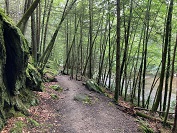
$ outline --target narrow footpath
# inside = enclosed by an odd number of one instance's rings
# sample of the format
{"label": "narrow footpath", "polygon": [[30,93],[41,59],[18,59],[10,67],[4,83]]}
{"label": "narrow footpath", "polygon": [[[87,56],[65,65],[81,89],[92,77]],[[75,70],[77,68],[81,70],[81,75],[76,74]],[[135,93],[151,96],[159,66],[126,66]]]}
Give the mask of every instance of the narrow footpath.
{"label": "narrow footpath", "polygon": [[[64,89],[64,90],[61,95],[62,99],[60,99],[57,105],[58,109],[61,114],[61,125],[59,129],[59,133],[135,133],[140,132],[134,118],[124,113],[117,109],[115,105],[113,104],[112,103],[110,99],[100,94],[93,92],[88,91],[82,84],[82,82],[73,80],[70,80],[68,76],[58,76],[57,79],[59,83]],[[91,100],[90,104],[85,103],[74,100],[74,96],[75,97],[80,95],[88,95]]]}
{"label": "narrow footpath", "polygon": [[[69,76],[60,75],[56,77],[58,82],[45,83],[45,88],[44,92],[35,92],[39,98],[39,105],[31,107],[29,111],[31,115],[27,117],[17,117],[9,119],[6,126],[1,133],[8,133],[12,131],[12,127],[14,127],[16,122],[17,130],[22,127],[22,132],[27,133],[140,133],[139,129],[138,124],[134,118],[127,114],[117,109],[116,105],[112,103],[111,99],[101,94],[87,90],[85,86],[83,85],[81,81],[70,80]],[[63,91],[56,91],[50,88],[53,85],[57,85],[58,83],[61,87]]]}

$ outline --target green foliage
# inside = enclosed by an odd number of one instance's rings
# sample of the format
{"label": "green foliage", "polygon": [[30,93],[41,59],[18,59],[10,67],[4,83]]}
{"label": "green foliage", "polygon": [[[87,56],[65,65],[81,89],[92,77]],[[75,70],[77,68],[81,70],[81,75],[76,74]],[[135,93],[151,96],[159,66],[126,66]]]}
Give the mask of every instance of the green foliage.
{"label": "green foliage", "polygon": [[144,121],[139,121],[140,125],[140,128],[143,133],[154,133],[154,131],[149,127],[148,123],[147,123]]}
{"label": "green foliage", "polygon": [[34,93],[35,92],[33,92],[29,89],[25,89],[19,94],[19,98],[22,100],[23,104],[26,104],[24,105],[28,108],[32,106],[35,106],[39,104],[39,101]]}
{"label": "green foliage", "polygon": [[27,77],[26,81],[27,79],[26,83],[28,87],[32,90],[38,91],[42,91],[41,85],[42,81],[41,75],[35,67],[30,63],[29,62],[26,70],[26,77]]}
{"label": "green foliage", "polygon": [[10,129],[10,133],[22,133],[23,129],[23,128],[27,126],[23,121],[17,121],[17,123],[16,121],[13,127],[13,128]]}
{"label": "green foliage", "polygon": [[39,127],[40,125],[38,122],[31,118],[28,119],[28,124],[30,124],[30,126],[35,127]]}
{"label": "green foliage", "polygon": [[50,94],[51,98],[54,99],[58,99],[58,96],[55,94]]}
{"label": "green foliage", "polygon": [[62,89],[59,85],[54,85],[50,86],[50,88],[56,91],[63,91],[63,87]]}
{"label": "green foliage", "polygon": [[4,120],[3,122],[2,118],[0,118],[0,128],[1,130],[4,126]]}
{"label": "green foliage", "polygon": [[76,94],[78,95],[74,96],[74,100],[82,102],[85,104],[91,104],[91,99],[88,95],[84,94]]}
{"label": "green foliage", "polygon": [[20,112],[15,110],[13,106],[12,108],[9,109],[6,116],[7,118],[16,117],[25,117],[25,115]]}
{"label": "green foliage", "polygon": [[58,60],[49,60],[47,64],[46,63],[46,67],[43,72],[44,73],[50,73],[54,76],[56,76],[58,73],[59,65],[57,61]]}

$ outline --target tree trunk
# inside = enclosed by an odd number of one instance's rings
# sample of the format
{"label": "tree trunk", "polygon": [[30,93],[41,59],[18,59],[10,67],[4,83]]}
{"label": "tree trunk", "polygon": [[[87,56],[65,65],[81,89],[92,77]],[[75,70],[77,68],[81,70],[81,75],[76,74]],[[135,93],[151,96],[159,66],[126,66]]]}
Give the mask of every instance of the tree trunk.
{"label": "tree trunk", "polygon": [[[174,125],[173,126],[172,133],[176,133],[177,131],[177,89],[176,92],[176,101],[175,114]],[[177,34],[176,37],[176,42],[174,50],[173,60],[173,64],[175,61],[176,50],[177,44]],[[174,70],[174,64],[171,65],[173,65],[172,68],[172,73]]]}
{"label": "tree trunk", "polygon": [[[55,43],[56,38],[61,27],[61,25],[63,22],[65,18],[71,9],[73,5],[74,5],[77,0],[74,0],[69,6],[69,8],[68,5],[69,0],[67,0],[65,6],[62,16],[62,17],[56,29],[55,30],[55,31],[45,51],[42,56],[41,55],[40,62],[38,64],[40,68],[41,73],[43,71],[48,60],[50,55]],[[68,7],[68,9],[66,8]]]}
{"label": "tree trunk", "polygon": [[47,20],[46,20],[44,33],[43,44],[41,44],[43,47],[43,54],[46,48],[46,40],[47,36],[48,26],[50,16],[51,10],[53,4],[53,0],[51,0],[51,1],[48,12],[47,16]]}
{"label": "tree trunk", "polygon": [[9,0],[5,0],[6,10],[6,14],[9,15],[9,10],[10,12],[9,7]]}
{"label": "tree trunk", "polygon": [[90,47],[89,52],[90,57],[89,58],[89,66],[88,77],[91,79],[93,75],[92,70],[92,60],[93,46],[92,47],[93,43],[92,44],[93,40],[92,38],[93,24],[93,0],[89,0],[89,43]]}
{"label": "tree trunk", "polygon": [[169,44],[169,40],[170,38],[168,37],[171,37],[171,29],[170,31],[172,18],[173,6],[173,0],[171,0],[170,3],[168,14],[167,19],[166,28],[165,32],[166,30],[165,37],[165,43],[162,56],[162,65],[161,70],[160,81],[157,91],[157,96],[152,107],[152,112],[158,111],[157,110],[162,97],[163,84],[164,80],[166,66],[166,62],[167,50]]}
{"label": "tree trunk", "polygon": [[37,47],[36,32],[36,28],[35,15],[36,14],[32,13],[31,18],[31,36],[32,40],[31,38],[32,42],[31,40],[32,52],[32,58],[33,56],[34,65],[38,64],[37,63]]}
{"label": "tree trunk", "polygon": [[17,27],[19,27],[22,32],[23,34],[28,20],[31,15],[36,8],[38,4],[40,1],[41,0],[35,0],[29,8],[25,13],[19,22],[18,21]]}
{"label": "tree trunk", "polygon": [[[174,66],[176,54],[177,42],[177,35],[176,38],[176,43],[174,47],[173,55],[172,60],[172,67],[170,79],[170,84],[169,91],[168,102],[167,109],[164,120],[164,124],[166,124],[168,115],[169,113],[170,106],[171,100],[172,89],[172,85],[174,74],[174,72],[175,66]],[[177,123],[176,124],[177,121],[177,111],[176,113],[177,109],[176,111],[177,107],[176,106],[175,111],[175,117],[174,122],[173,131],[177,131],[177,129],[176,125]]]}
{"label": "tree trunk", "polygon": [[120,78],[120,55],[121,55],[120,51],[121,53],[120,48],[120,0],[117,0],[117,40],[116,55],[116,80],[115,80],[116,82],[115,93],[114,97],[116,101],[118,101],[118,97],[120,93],[120,81],[121,83]]}

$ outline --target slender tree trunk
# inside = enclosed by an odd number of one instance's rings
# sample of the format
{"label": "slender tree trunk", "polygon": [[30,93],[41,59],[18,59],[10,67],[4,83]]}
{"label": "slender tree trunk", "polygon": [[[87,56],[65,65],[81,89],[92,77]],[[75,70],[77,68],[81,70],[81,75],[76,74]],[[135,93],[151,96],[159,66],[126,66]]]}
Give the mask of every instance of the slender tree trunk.
{"label": "slender tree trunk", "polygon": [[[24,15],[25,13],[29,8],[32,2],[31,0],[25,0],[24,11]],[[25,36],[25,34],[27,25],[27,21],[26,24],[22,32]]]}
{"label": "slender tree trunk", "polygon": [[[121,92],[121,96],[122,94],[124,81],[123,80],[121,80],[122,78],[122,76],[124,72],[123,73],[124,67],[126,70],[125,66],[126,68],[125,64],[127,63],[127,57],[128,59],[127,55],[128,57],[129,44],[130,30],[132,17],[133,13],[132,15],[133,5],[133,1],[131,0],[130,9],[130,11],[128,21],[127,28],[125,22],[126,21],[124,16],[124,33],[125,31],[124,35],[125,45],[123,57],[120,70],[120,78],[121,82],[122,81]],[[124,14],[125,16],[125,11]]]}
{"label": "slender tree trunk", "polygon": [[[176,90],[176,107],[175,107],[175,119],[174,119],[174,125],[173,125],[172,133],[176,133],[177,132],[177,90]],[[172,75],[174,73],[174,62],[175,62],[175,57],[176,57],[176,47],[177,47],[177,35],[176,35],[176,43],[174,49],[173,59],[172,59]],[[176,87],[177,87],[177,84]],[[172,77],[171,77],[172,78]],[[177,88],[176,88],[177,89]]]}
{"label": "slender tree trunk", "polygon": [[142,106],[144,109],[145,105],[145,78],[146,74],[147,62],[147,46],[150,32],[149,34],[149,28],[150,18],[150,14],[151,4],[152,0],[148,0],[147,11],[146,10],[145,24],[146,24],[145,28],[146,26],[145,31],[145,39],[144,46],[145,44],[144,51],[144,57],[143,72],[143,77],[142,92]]}
{"label": "slender tree trunk", "polygon": [[43,71],[46,64],[49,58],[51,52],[54,46],[56,38],[61,27],[61,25],[63,22],[65,18],[71,9],[73,5],[74,5],[77,0],[74,0],[69,6],[67,10],[67,8],[69,0],[67,0],[65,6],[62,16],[62,17],[53,35],[51,40],[50,41],[49,45],[48,46],[43,54],[40,59],[39,65],[41,69],[41,71]]}
{"label": "slender tree trunk", "polygon": [[44,36],[45,22],[46,13],[47,9],[46,11],[47,7],[47,0],[45,0],[44,9],[42,10],[44,10],[42,19],[41,30],[42,28],[41,32],[41,36],[40,45],[40,51],[39,49],[41,55],[42,53],[43,42],[44,38],[43,40]]}
{"label": "slender tree trunk", "polygon": [[[69,50],[69,23],[68,18],[67,16],[66,25],[66,31],[65,29],[66,33],[66,58],[69,58],[67,57]],[[66,67],[67,71],[66,74],[68,74],[69,64],[69,62],[66,63]]]}
{"label": "slender tree trunk", "polygon": [[[78,28],[80,20],[80,17],[76,25],[75,29],[74,33],[75,31],[73,38],[72,43],[68,52],[67,55],[66,61],[63,69],[63,71],[64,73],[67,65],[69,66],[69,62],[68,62],[70,58],[70,56],[72,53],[73,48],[75,44],[76,35]],[[73,56],[73,55],[72,54],[72,56]],[[73,60],[73,59],[72,58],[72,60]]]}
{"label": "slender tree trunk", "polygon": [[176,133],[177,131],[177,89],[176,92],[176,100],[175,113],[174,123],[172,131],[172,133]]}
{"label": "slender tree trunk", "polygon": [[[177,42],[177,35],[176,37],[176,43],[174,47],[173,55],[172,60],[172,67],[170,79],[170,85],[169,90],[168,103],[166,111],[167,109],[167,111],[164,118],[164,124],[166,124],[167,119],[169,112],[171,100],[172,89],[172,85],[174,74],[174,72],[175,66],[174,66],[176,54]],[[177,131],[177,129],[176,125],[177,123],[176,124],[177,121],[177,111],[176,113],[177,109],[176,111],[177,108],[176,106],[175,111],[175,117],[174,121],[173,132],[176,131]],[[177,103],[177,98],[176,101]],[[177,104],[175,105],[177,106]]]}
{"label": "slender tree trunk", "polygon": [[82,4],[83,10],[82,8],[83,13],[81,15],[80,28],[80,62],[81,68],[80,66],[81,79],[82,81],[82,77],[83,65],[84,61],[83,60],[83,26],[84,18],[84,14],[85,10],[83,6],[83,1]]}
{"label": "slender tree trunk", "polygon": [[[91,54],[88,50],[89,50],[87,46],[87,54],[87,55],[84,68],[82,74],[83,75],[85,75],[86,69],[90,59]],[[92,45],[92,50],[95,43],[97,37],[101,26],[102,18],[99,23],[98,28],[96,32],[96,34],[93,40]],[[88,41],[89,43],[89,40]]]}
{"label": "slender tree trunk", "polygon": [[31,18],[31,32],[32,42],[31,40],[32,45],[31,43],[32,49],[32,56],[34,61],[34,65],[36,65],[37,61],[37,47],[36,32],[36,28],[35,15],[36,14],[32,13]]}
{"label": "slender tree trunk", "polygon": [[40,39],[40,35],[41,21],[41,2],[39,2],[39,4],[36,10],[36,38],[37,52],[38,52],[37,55],[37,63],[39,58],[39,53]]}
{"label": "slender tree trunk", "polygon": [[143,33],[143,31],[142,31],[140,36],[140,40],[138,44],[137,57],[134,69],[134,77],[133,75],[134,79],[133,77],[133,82],[131,96],[131,101],[133,104],[133,100],[135,97],[137,85],[139,76],[139,72],[137,72],[138,68],[138,65],[140,53],[140,46],[142,45],[140,45],[142,41]]}
{"label": "slender tree trunk", "polygon": [[120,81],[121,83],[120,78],[120,55],[121,55],[120,51],[121,53],[120,48],[120,0],[117,0],[117,5],[116,3],[117,9],[116,8],[117,12],[117,28],[116,26],[117,30],[117,40],[116,55],[116,78],[115,83],[116,81],[115,93],[114,97],[116,101],[118,101],[118,97],[120,93]]}
{"label": "slender tree trunk", "polygon": [[92,38],[93,24],[93,0],[89,0],[89,44],[90,42],[89,47],[90,45],[89,53],[90,57],[89,58],[89,69],[88,76],[91,80],[93,74],[92,71],[92,60],[93,46],[92,47],[93,43],[91,42],[93,42]]}
{"label": "slender tree trunk", "polygon": [[167,49],[169,44],[169,40],[170,38],[168,37],[171,37],[171,29],[170,31],[171,25],[172,16],[173,8],[173,0],[171,0],[170,3],[168,14],[167,19],[166,28],[165,32],[166,30],[165,39],[165,43],[162,56],[162,65],[161,70],[160,81],[156,94],[157,92],[157,96],[152,107],[152,112],[158,111],[157,110],[162,97],[163,84],[165,73],[166,63]]}
{"label": "slender tree trunk", "polygon": [[111,63],[111,18],[110,20],[111,16],[110,17],[111,13],[110,15],[111,10],[110,7],[111,9],[110,4],[110,0],[108,0],[108,15],[109,23],[108,24],[109,28],[108,26],[109,30],[108,37],[109,35],[108,39],[109,37],[108,41],[109,45],[109,51],[108,55],[109,61],[109,67],[108,76],[109,74],[108,78],[109,84],[108,82],[108,87],[110,90],[111,84],[111,68],[112,70]]}
{"label": "slender tree trunk", "polygon": [[9,7],[9,0],[5,0],[5,3],[6,7],[5,5],[6,9],[5,7],[6,13],[8,16],[10,12]]}
{"label": "slender tree trunk", "polygon": [[31,15],[36,8],[38,4],[40,1],[41,0],[35,0],[29,8],[25,13],[19,22],[18,21],[17,27],[19,27],[22,32],[23,34],[28,20]]}
{"label": "slender tree trunk", "polygon": [[102,51],[101,49],[100,53],[101,51],[100,56],[101,57],[99,63],[100,61],[99,65],[98,80],[98,84],[100,84],[102,74],[103,70],[104,63],[105,57],[106,48],[108,39],[106,35],[107,35],[107,30],[108,22],[107,20],[105,27],[104,32],[105,30],[104,34],[103,38],[104,36],[102,44],[100,44],[102,47]]}
{"label": "slender tree trunk", "polygon": [[44,33],[44,37],[43,40],[44,38],[43,43],[43,54],[46,48],[46,41],[48,28],[49,18],[50,20],[50,15],[53,3],[53,0],[51,0],[48,12],[47,17],[47,19],[45,25]]}
{"label": "slender tree trunk", "polygon": [[159,79],[160,78],[157,78],[160,67],[162,62],[161,62],[158,67],[154,78],[152,83],[150,91],[147,99],[146,104],[147,110],[149,108],[149,104],[151,95],[154,88],[156,84]]}

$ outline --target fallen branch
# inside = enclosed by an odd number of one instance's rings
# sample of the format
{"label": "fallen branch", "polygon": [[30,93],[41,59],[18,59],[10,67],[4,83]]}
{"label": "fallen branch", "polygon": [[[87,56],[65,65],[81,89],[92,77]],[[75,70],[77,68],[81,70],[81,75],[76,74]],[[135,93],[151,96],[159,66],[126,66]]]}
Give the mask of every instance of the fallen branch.
{"label": "fallen branch", "polygon": [[[136,111],[136,115],[150,120],[157,121],[161,122],[162,123],[165,121],[163,120],[162,119],[151,116],[150,116],[139,111]],[[168,121],[167,120],[166,124],[171,125],[173,125],[175,123]]]}
{"label": "fallen branch", "polygon": [[[142,110],[150,112],[152,110],[148,109],[139,107],[134,107],[134,109],[138,110]],[[166,112],[160,111],[156,111],[156,112],[161,114]],[[171,112],[167,114],[172,114],[170,115],[176,114]]]}
{"label": "fallen branch", "polygon": [[[127,107],[117,104],[117,108],[122,111],[132,116],[137,116],[147,119],[154,121],[158,121],[162,123],[165,121],[163,120],[159,118],[158,118],[148,115],[134,109],[144,110],[149,111],[150,111],[150,110],[142,108],[137,107],[133,107],[131,108]],[[166,124],[171,125],[173,125],[175,123],[168,121],[167,120]]]}

